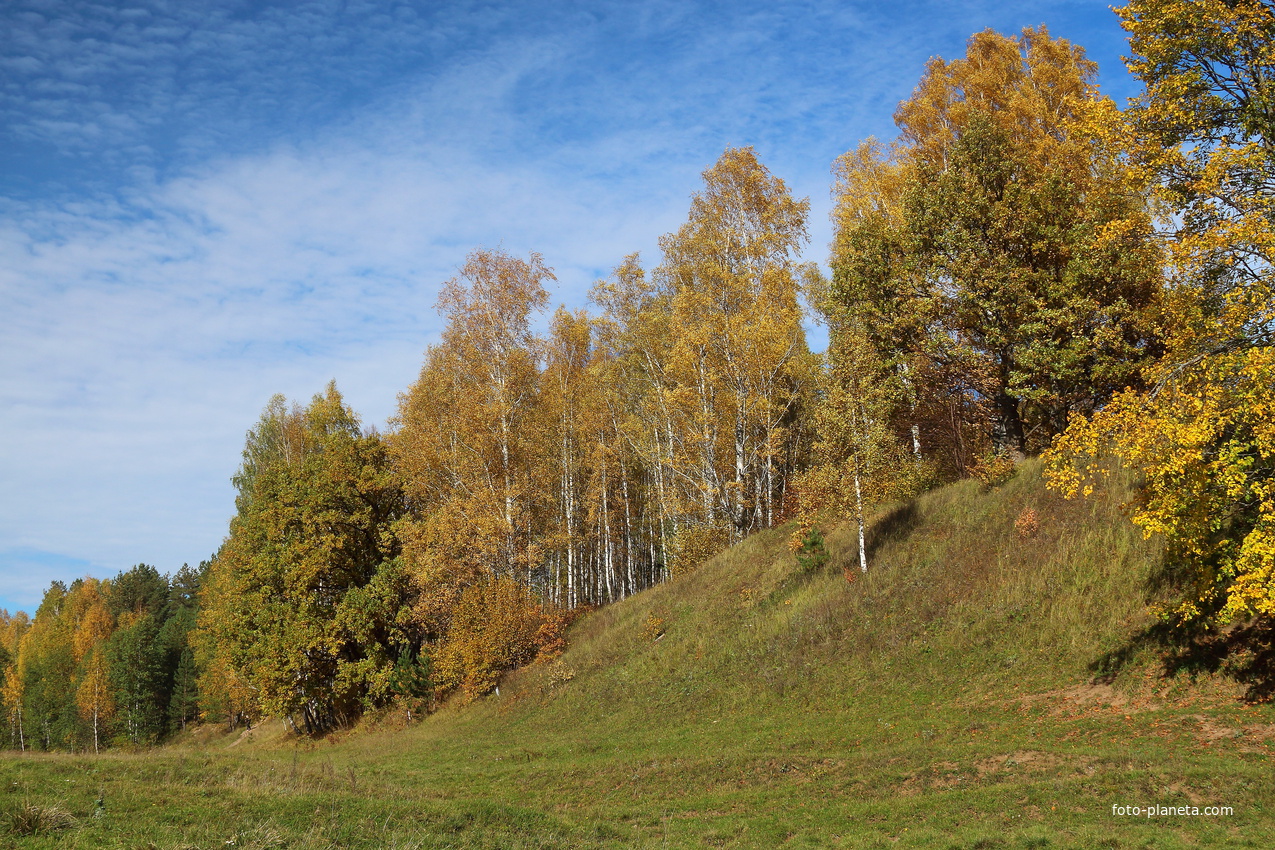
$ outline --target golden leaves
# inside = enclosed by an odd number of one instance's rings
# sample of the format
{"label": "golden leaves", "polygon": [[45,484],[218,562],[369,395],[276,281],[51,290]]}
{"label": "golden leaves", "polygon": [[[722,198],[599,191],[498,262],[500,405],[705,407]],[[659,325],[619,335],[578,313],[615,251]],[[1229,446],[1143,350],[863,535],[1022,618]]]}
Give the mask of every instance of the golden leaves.
{"label": "golden leaves", "polygon": [[1275,122],[1271,121],[1272,86],[1269,70],[1275,63],[1275,6],[1263,0],[1134,0],[1120,11],[1135,54],[1129,66],[1147,86],[1125,117],[1120,131],[1130,160],[1154,181],[1154,191],[1165,212],[1162,223],[1172,237],[1167,250],[1173,285],[1163,303],[1166,355],[1148,371],[1149,392],[1126,392],[1090,419],[1078,421],[1056,442],[1048,462],[1052,483],[1068,495],[1094,487],[1095,459],[1111,454],[1140,470],[1146,479],[1132,517],[1147,533],[1165,536],[1169,558],[1190,567],[1192,582],[1178,606],[1164,613],[1184,621],[1212,615],[1224,619],[1275,612],[1275,371],[1271,322],[1275,321],[1275,192]]}

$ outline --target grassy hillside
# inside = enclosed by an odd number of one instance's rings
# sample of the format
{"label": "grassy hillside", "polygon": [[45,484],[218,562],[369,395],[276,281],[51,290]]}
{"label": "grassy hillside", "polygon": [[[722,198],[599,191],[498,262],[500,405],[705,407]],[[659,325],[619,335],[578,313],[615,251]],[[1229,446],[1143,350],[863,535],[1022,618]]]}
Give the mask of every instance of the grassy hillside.
{"label": "grassy hillside", "polygon": [[[1176,657],[1169,676],[1145,604],[1159,582],[1156,554],[1119,515],[1120,487],[1085,502],[1064,502],[1043,488],[1036,465],[1027,464],[1012,481],[992,490],[967,481],[880,516],[871,536],[871,571],[848,584],[842,566],[855,563],[851,530],[832,531],[828,567],[803,574],[779,531],[754,536],[691,574],[581,619],[562,658],[510,674],[497,694],[468,706],[452,705],[416,725],[393,713],[325,742],[298,741],[266,727],[253,741],[216,736],[138,755],[17,757],[1,761],[0,806],[11,812],[62,807],[75,824],[14,841],[32,847],[772,847],[1258,847],[1275,831],[1275,712],[1242,699],[1253,685]],[[1229,815],[1115,815],[1112,806],[1231,806]]]}

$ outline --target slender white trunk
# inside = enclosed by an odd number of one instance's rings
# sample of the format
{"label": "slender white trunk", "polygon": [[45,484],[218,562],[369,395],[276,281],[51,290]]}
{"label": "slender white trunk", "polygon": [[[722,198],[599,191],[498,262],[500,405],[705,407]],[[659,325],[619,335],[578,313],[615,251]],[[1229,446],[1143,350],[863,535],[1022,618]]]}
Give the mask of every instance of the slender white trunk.
{"label": "slender white trunk", "polygon": [[511,577],[516,577],[514,570],[514,548],[513,497],[511,479],[509,440],[510,425],[507,415],[502,415],[500,419],[502,467],[502,474],[505,530],[506,528],[505,553]]}
{"label": "slender white trunk", "polygon": [[773,496],[773,441],[774,437],[773,431],[768,425],[766,429],[765,438],[764,468],[763,479],[764,488],[763,495],[765,511],[765,524],[767,528],[773,527],[774,523]]}
{"label": "slender white trunk", "polygon": [[715,466],[715,450],[712,429],[713,418],[712,414],[705,365],[701,362],[698,369],[699,392],[701,404],[701,485],[704,516],[705,521],[712,525],[716,515],[715,504],[717,476]]}
{"label": "slender white trunk", "polygon": [[746,503],[744,490],[747,473],[747,466],[745,458],[746,440],[745,413],[742,400],[737,407],[734,434],[734,452],[735,456],[734,487],[732,502],[732,517],[735,527],[732,531],[732,540],[745,532]]}
{"label": "slender white trunk", "polygon": [[614,601],[613,551],[609,516],[607,467],[604,459],[602,473],[602,507],[603,534],[604,544],[603,555],[604,559],[603,566],[607,602]]}
{"label": "slender white trunk", "polygon": [[856,463],[854,479],[856,498],[856,508],[858,531],[859,559],[861,571],[865,573],[868,568],[865,541],[865,523],[863,502],[858,464]]}
{"label": "slender white trunk", "polygon": [[622,596],[627,596],[635,591],[634,576],[634,544],[627,471],[621,462],[621,486],[624,505],[625,539],[624,551],[625,559],[625,581],[622,590]]}
{"label": "slender white trunk", "polygon": [[[663,449],[658,426],[653,426],[653,432],[656,448],[656,482],[659,501],[659,511],[658,515],[659,527],[658,532],[661,554],[665,557],[668,551],[667,540],[667,526],[669,518],[664,477]],[[672,459],[672,438],[670,432],[669,445],[669,452],[670,464]]]}

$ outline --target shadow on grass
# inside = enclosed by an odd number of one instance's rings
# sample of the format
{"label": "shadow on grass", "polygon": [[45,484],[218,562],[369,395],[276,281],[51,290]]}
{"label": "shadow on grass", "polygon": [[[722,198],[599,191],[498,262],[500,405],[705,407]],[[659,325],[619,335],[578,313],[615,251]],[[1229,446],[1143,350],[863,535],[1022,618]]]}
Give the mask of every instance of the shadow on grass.
{"label": "shadow on grass", "polygon": [[865,546],[869,561],[874,560],[879,549],[887,543],[905,540],[920,523],[920,519],[915,500],[893,508],[869,526],[866,532]]}
{"label": "shadow on grass", "polygon": [[1149,650],[1158,655],[1165,678],[1185,676],[1193,679],[1201,675],[1223,674],[1247,686],[1244,698],[1249,703],[1270,702],[1275,696],[1275,618],[1262,616],[1220,631],[1208,631],[1204,627],[1186,628],[1166,623],[1158,623],[1136,634],[1121,647],[1100,657],[1089,666],[1097,681],[1109,683],[1143,651]]}

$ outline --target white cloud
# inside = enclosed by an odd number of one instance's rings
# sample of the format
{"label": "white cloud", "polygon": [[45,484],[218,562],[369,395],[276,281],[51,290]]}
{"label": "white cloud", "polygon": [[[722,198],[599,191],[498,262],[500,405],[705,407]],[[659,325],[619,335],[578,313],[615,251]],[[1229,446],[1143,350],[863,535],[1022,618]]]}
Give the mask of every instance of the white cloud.
{"label": "white cloud", "polygon": [[[828,240],[828,167],[834,156],[868,134],[889,135],[892,106],[910,91],[929,53],[958,54],[970,31],[1039,11],[985,3],[1000,18],[973,22],[980,9],[965,7],[948,17],[832,2],[791,9],[767,5],[607,4],[397,7],[392,21],[376,3],[365,8],[324,3],[260,7],[251,19],[159,1],[134,11],[87,4],[53,8],[27,1],[10,42],[0,94],[0,122],[47,174],[0,173],[0,363],[0,597],[34,605],[30,576],[84,567],[104,576],[143,560],[167,571],[210,555],[233,508],[230,484],[246,430],[275,391],[303,400],[333,378],[368,423],[383,424],[440,328],[433,307],[438,287],[477,245],[541,252],[561,280],[554,300],[580,307],[590,283],[634,249],[654,264],[657,237],[680,224],[701,171],[727,146],[754,144],[765,162],[813,205],[809,257],[822,260]],[[76,166],[58,151],[92,154]]]}

